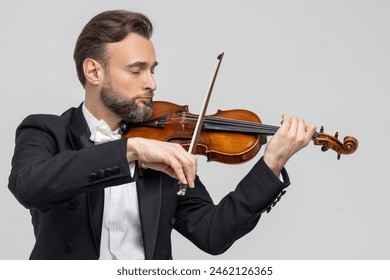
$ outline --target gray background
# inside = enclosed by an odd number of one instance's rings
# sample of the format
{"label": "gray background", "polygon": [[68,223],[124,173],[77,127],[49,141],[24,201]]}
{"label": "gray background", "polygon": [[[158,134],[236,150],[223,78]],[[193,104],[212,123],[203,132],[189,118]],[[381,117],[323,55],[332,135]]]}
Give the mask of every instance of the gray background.
{"label": "gray background", "polygon": [[[174,259],[389,259],[390,247],[388,162],[390,130],[389,94],[390,36],[390,0],[320,0],[194,1],[52,1],[48,0],[24,1],[0,1],[1,101],[0,190],[0,259],[27,259],[34,241],[29,212],[16,201],[7,188],[16,126],[30,113],[61,113],[71,106],[78,106],[83,99],[83,90],[77,79],[72,55],[76,39],[82,28],[91,17],[104,10],[122,8],[146,13],[155,25],[154,42],[159,63],[156,75],[158,86],[155,98],[189,105],[192,112],[199,112],[217,54],[224,51],[225,55],[208,110],[209,115],[218,109],[245,108],[254,111],[268,124],[279,124],[282,113],[299,116],[319,126],[323,124],[330,135],[339,130],[341,138],[350,134],[358,138],[360,146],[357,152],[338,161],[334,152],[322,153],[318,147],[310,145],[287,163],[292,183],[288,192],[270,214],[264,215],[255,230],[234,244],[230,250],[221,256],[213,257],[202,252],[178,234],[173,233]],[[200,157],[199,174],[216,202],[233,189],[240,179],[253,165],[254,161],[236,166],[207,163],[204,157]]]}

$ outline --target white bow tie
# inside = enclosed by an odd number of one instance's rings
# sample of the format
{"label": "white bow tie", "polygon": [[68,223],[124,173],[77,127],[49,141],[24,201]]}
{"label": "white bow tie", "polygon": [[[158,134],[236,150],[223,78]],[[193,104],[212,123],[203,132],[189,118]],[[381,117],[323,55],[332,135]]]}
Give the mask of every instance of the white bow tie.
{"label": "white bow tie", "polygon": [[117,140],[121,138],[121,135],[114,132],[111,129],[108,125],[104,120],[100,120],[96,127],[95,131],[93,133],[90,138],[90,140],[91,140],[97,144],[105,143],[110,141]]}

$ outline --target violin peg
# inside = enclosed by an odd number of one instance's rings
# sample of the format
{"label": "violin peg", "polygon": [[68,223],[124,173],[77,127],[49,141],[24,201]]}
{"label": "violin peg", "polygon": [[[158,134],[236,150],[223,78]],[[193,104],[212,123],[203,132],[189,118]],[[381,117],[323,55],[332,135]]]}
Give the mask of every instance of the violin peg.
{"label": "violin peg", "polygon": [[324,131],[324,126],[321,126],[320,131],[320,133],[323,133]]}
{"label": "violin peg", "polygon": [[334,136],[337,140],[339,135],[337,131]]}
{"label": "violin peg", "polygon": [[325,152],[329,149],[329,145],[330,144],[326,143],[322,145],[324,146],[321,147],[321,151]]}
{"label": "violin peg", "polygon": [[341,154],[340,150],[338,153],[337,151],[337,160],[340,160]]}

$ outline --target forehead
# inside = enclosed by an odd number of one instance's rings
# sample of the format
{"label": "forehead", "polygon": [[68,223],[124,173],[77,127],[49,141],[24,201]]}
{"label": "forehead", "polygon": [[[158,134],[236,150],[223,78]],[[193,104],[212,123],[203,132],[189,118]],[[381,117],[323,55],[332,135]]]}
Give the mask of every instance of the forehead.
{"label": "forehead", "polygon": [[120,64],[126,65],[137,62],[144,62],[154,64],[156,60],[154,47],[152,43],[149,39],[143,37],[135,33],[129,33],[121,42],[109,43],[107,45],[107,52],[111,65],[115,64],[122,65]]}

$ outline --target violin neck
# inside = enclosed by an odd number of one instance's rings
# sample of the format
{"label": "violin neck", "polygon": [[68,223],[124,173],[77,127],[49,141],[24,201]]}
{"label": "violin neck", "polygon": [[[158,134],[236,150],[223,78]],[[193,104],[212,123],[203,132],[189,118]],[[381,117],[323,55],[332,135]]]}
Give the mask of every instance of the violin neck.
{"label": "violin neck", "polygon": [[244,121],[228,119],[221,118],[215,117],[206,117],[203,125],[203,129],[208,130],[216,131],[231,132],[244,133],[258,135],[274,135],[279,127],[276,126],[266,125],[259,123]]}

